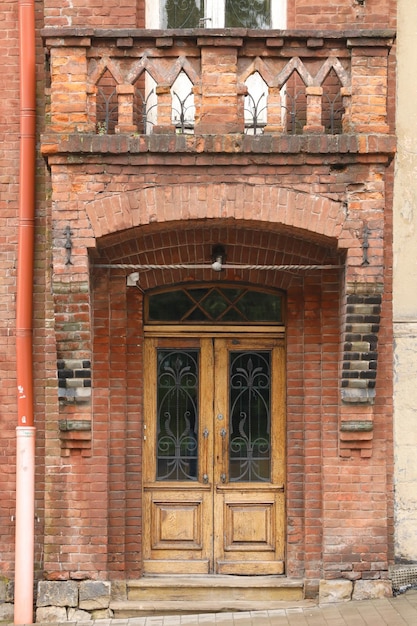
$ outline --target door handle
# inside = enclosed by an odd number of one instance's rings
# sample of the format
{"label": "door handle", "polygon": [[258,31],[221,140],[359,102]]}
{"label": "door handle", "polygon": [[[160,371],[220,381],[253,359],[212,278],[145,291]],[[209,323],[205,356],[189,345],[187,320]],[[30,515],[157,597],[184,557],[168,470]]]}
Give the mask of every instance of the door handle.
{"label": "door handle", "polygon": [[[204,459],[203,464],[205,467],[205,472],[202,477],[203,484],[208,484],[209,482],[208,467],[208,462],[209,464],[207,445],[204,445],[204,450],[203,457]],[[205,427],[202,433],[203,438],[207,441],[209,436],[209,431],[207,427]]]}
{"label": "door handle", "polygon": [[[220,429],[220,435],[222,438],[222,465],[224,470],[226,457],[227,456],[226,451],[227,442],[226,435],[227,437],[227,432],[225,428]],[[227,473],[223,472],[220,475],[220,480],[222,484],[226,483],[226,474]]]}

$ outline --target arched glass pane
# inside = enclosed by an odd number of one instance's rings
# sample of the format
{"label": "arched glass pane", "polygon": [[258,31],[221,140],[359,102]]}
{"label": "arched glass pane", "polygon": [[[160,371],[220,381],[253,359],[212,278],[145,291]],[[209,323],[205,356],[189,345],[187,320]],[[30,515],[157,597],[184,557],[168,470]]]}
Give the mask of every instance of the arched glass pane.
{"label": "arched glass pane", "polygon": [[149,298],[149,319],[153,321],[180,321],[189,310],[192,304],[192,302],[186,293],[181,290],[158,293]]}

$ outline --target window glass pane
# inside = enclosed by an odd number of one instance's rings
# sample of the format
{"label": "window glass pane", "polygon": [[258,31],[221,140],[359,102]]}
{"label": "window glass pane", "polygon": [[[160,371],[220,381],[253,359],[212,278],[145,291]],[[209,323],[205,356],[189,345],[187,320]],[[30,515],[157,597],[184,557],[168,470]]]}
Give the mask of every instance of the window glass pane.
{"label": "window glass pane", "polygon": [[200,300],[209,292],[210,288],[208,287],[201,287],[197,288],[191,287],[187,290],[190,295],[196,302]]}
{"label": "window glass pane", "polygon": [[197,480],[198,464],[198,402],[199,372],[198,367],[199,355],[198,350],[162,350],[158,351],[157,398],[157,480],[166,481],[192,481]]}
{"label": "window glass pane", "polygon": [[204,0],[163,0],[162,9],[162,28],[176,29],[177,28],[194,28],[198,27],[200,18],[204,17]]}
{"label": "window glass pane", "polygon": [[229,476],[230,482],[265,482],[270,480],[270,467],[271,463],[270,444],[270,393],[271,385],[270,364],[271,354],[265,351],[259,352],[230,352],[230,358],[229,375],[230,379],[229,416],[230,423]]}
{"label": "window glass pane", "polygon": [[207,315],[204,311],[197,307],[195,307],[185,319],[185,321],[190,323],[204,322],[211,321],[207,319]]}
{"label": "window glass pane", "polygon": [[231,288],[222,288],[222,291],[225,295],[230,301],[234,301],[247,290],[243,289]]}
{"label": "window glass pane", "polygon": [[237,304],[237,307],[248,320],[261,322],[275,320],[277,321],[281,319],[281,298],[273,294],[251,291],[253,292],[248,292],[241,298]]}
{"label": "window glass pane", "polygon": [[216,290],[210,293],[202,302],[202,306],[204,310],[210,318],[214,320],[221,319],[225,311],[228,307],[228,303],[221,293]]}
{"label": "window glass pane", "polygon": [[154,321],[180,321],[189,310],[192,304],[192,302],[188,296],[181,290],[175,290],[177,291],[166,292],[153,295],[149,300],[149,320]]}
{"label": "window glass pane", "polygon": [[271,28],[271,0],[226,0],[225,19],[225,27],[241,27],[255,29],[260,29]]}

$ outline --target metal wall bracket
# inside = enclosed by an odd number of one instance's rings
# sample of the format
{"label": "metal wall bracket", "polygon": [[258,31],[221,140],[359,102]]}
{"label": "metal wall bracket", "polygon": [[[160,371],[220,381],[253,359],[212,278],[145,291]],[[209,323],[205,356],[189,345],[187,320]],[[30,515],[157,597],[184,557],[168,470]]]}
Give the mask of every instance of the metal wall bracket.
{"label": "metal wall bracket", "polygon": [[67,225],[64,232],[66,239],[64,245],[64,246],[66,253],[66,260],[65,264],[68,265],[72,265],[71,257],[72,253],[72,235],[73,233],[69,225]]}

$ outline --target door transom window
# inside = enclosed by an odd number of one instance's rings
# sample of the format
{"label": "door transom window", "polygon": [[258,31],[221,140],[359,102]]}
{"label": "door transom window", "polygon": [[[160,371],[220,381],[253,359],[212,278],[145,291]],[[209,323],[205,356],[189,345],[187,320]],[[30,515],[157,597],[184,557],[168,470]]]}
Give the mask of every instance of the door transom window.
{"label": "door transom window", "polygon": [[147,323],[178,323],[199,324],[203,323],[242,324],[283,324],[283,297],[280,292],[261,290],[242,285],[216,285],[187,285],[149,294],[146,299],[145,319]]}

